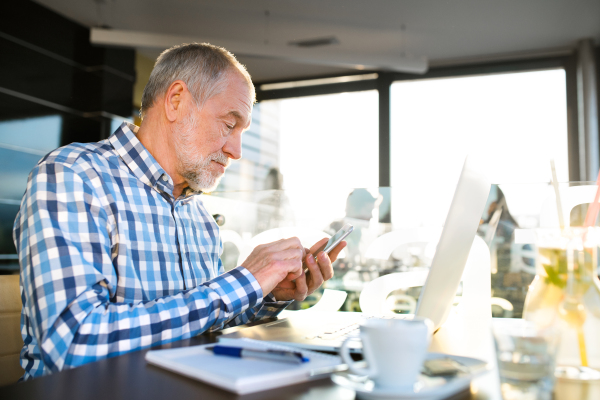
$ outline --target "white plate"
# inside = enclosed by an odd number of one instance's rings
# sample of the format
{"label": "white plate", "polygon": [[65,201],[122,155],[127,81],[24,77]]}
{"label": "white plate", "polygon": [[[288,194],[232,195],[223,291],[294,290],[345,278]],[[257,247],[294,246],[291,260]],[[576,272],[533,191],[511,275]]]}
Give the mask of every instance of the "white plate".
{"label": "white plate", "polygon": [[448,358],[453,359],[465,367],[464,371],[450,377],[431,377],[421,374],[415,384],[413,389],[387,389],[377,388],[372,380],[345,372],[333,374],[331,378],[333,382],[345,388],[354,390],[360,399],[378,400],[401,399],[416,399],[423,400],[444,398],[467,389],[470,385],[471,380],[475,377],[489,371],[492,368],[484,361],[477,359],[438,353],[429,353],[426,359]]}

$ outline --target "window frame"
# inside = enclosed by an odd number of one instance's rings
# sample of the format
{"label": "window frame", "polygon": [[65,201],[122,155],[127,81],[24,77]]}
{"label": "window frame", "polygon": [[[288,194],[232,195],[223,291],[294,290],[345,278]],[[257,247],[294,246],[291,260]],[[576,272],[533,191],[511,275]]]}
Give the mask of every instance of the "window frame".
{"label": "window frame", "polygon": [[[300,81],[377,73],[377,78],[373,79],[280,89],[261,90],[259,85],[274,83],[285,83],[291,80],[262,82],[256,84],[257,88],[256,93],[257,101],[281,99],[371,90],[378,90],[379,96],[378,112],[379,116],[379,187],[389,187],[391,183],[391,156],[390,152],[391,106],[390,90],[393,83],[398,81],[421,80],[457,77],[539,71],[554,69],[564,69],[566,76],[567,129],[568,143],[568,165],[570,181],[580,181],[579,132],[578,110],[577,59],[577,53],[573,53],[557,56],[464,64],[443,66],[432,66],[427,73],[421,75],[393,72],[372,70],[353,73],[321,76],[294,80]],[[391,213],[388,218],[379,222],[391,222]]]}

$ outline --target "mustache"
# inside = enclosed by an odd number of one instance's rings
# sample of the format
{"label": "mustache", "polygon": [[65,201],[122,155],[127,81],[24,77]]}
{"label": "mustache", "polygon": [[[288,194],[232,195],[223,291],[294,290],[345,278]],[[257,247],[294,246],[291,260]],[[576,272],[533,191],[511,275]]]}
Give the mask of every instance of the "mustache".
{"label": "mustache", "polygon": [[210,161],[215,161],[223,165],[227,168],[230,164],[231,162],[230,158],[225,155],[222,151],[219,151],[212,154],[208,157]]}

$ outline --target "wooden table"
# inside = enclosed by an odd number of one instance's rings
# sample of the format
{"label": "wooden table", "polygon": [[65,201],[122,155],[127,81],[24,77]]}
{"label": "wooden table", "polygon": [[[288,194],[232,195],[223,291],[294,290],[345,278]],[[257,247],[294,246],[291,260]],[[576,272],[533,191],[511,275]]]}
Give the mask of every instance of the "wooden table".
{"label": "wooden table", "polygon": [[[269,400],[281,399],[296,400],[352,400],[356,397],[354,391],[336,386],[328,378],[244,396],[240,396],[148,364],[144,360],[146,349],[36,379],[27,382],[0,387],[0,399],[48,399],[67,400],[71,399],[102,400],[208,399],[225,400],[237,399],[242,400],[262,399]],[[491,318],[478,318],[453,314],[446,323],[433,337],[429,351],[472,357],[485,360],[493,367],[492,371],[474,380],[469,390],[456,395],[451,399],[501,400],[498,375],[490,329]],[[600,398],[600,383],[581,384],[558,381],[554,400],[591,400]],[[215,342],[220,334],[207,334],[157,347],[164,349],[197,345]],[[233,328],[229,331],[244,328]]]}
{"label": "wooden table", "polygon": [[[29,381],[0,388],[0,399],[61,399],[111,400],[198,399],[267,399],[322,400],[326,399],[351,400],[355,398],[354,391],[336,386],[328,378],[244,396],[238,396],[211,386],[147,364],[144,358],[147,350],[142,350]],[[479,358],[493,363],[494,358],[488,320],[452,317],[434,336],[430,350]],[[473,382],[471,390],[454,397],[463,399],[500,399],[497,373],[489,373]],[[174,348],[215,342],[220,334],[209,334],[161,346],[160,348]]]}

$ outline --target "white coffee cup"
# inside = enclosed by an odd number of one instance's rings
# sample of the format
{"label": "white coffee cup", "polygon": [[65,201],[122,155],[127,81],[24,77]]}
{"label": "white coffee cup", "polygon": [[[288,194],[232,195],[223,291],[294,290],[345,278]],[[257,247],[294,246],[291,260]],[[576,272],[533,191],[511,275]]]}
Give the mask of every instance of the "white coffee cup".
{"label": "white coffee cup", "polygon": [[[403,320],[399,319],[368,319],[360,327],[360,338],[347,338],[340,349],[340,355],[351,371],[358,375],[367,376],[374,381],[377,388],[388,389],[400,389],[409,390],[413,388],[425,360],[433,331],[433,324],[429,319],[416,317],[412,319]],[[351,358],[348,347],[350,340],[362,340],[363,350],[363,358],[367,361],[368,368],[359,368]]]}

